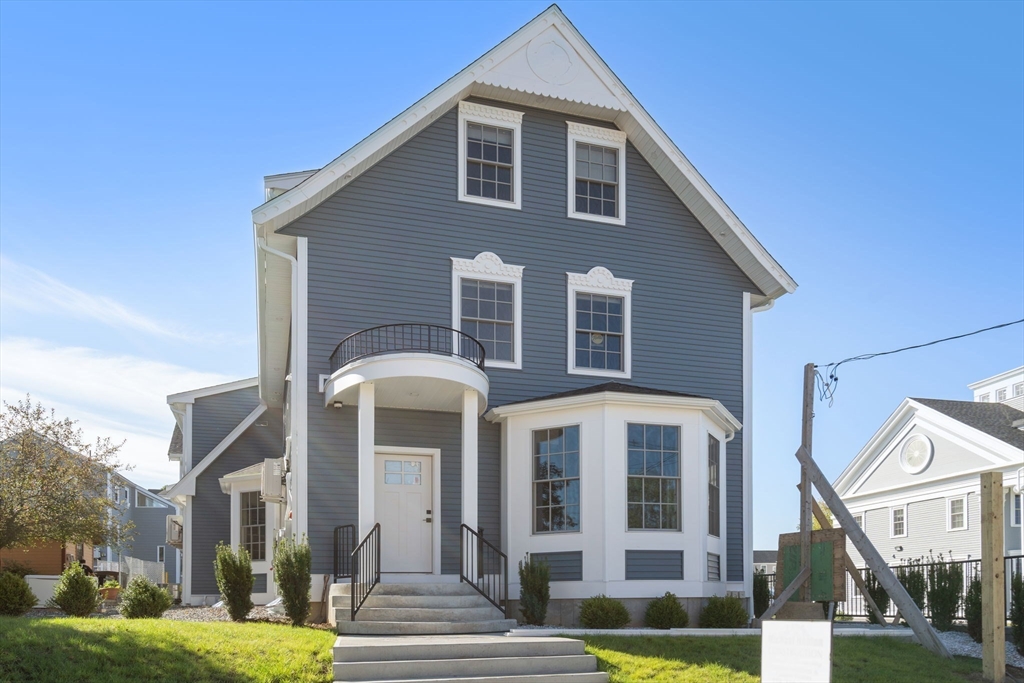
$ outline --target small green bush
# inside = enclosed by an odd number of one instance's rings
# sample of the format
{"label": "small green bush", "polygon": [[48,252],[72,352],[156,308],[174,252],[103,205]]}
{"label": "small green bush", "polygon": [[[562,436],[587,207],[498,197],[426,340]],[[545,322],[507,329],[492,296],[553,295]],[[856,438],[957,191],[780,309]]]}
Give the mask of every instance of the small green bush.
{"label": "small green bush", "polygon": [[1010,618],[1013,628],[1013,633],[1011,641],[1016,647],[1019,653],[1024,654],[1024,573],[1018,572],[1011,578],[1010,601]]}
{"label": "small green bush", "polygon": [[928,567],[928,587],[926,592],[933,627],[940,631],[947,631],[951,629],[961,601],[961,593],[963,582],[963,564],[944,563],[941,554],[937,562]]}
{"label": "small green bush", "polygon": [[770,607],[771,601],[771,591],[767,575],[762,569],[754,573],[753,582],[754,610],[755,617],[760,618],[763,613]]}
{"label": "small green bush", "polygon": [[236,553],[227,545],[222,542],[217,545],[214,563],[216,582],[231,619],[235,621],[244,621],[254,606],[251,596],[255,580],[253,575],[250,554],[240,545]]}
{"label": "small green bush", "polygon": [[689,621],[688,614],[679,603],[677,598],[672,592],[666,592],[664,596],[650,601],[645,612],[644,622],[647,627],[659,629],[686,628]]}
{"label": "small green bush", "polygon": [[533,560],[527,555],[525,559],[519,562],[518,571],[520,582],[520,593],[519,610],[526,624],[540,626],[544,624],[550,596],[550,569],[546,562]]}
{"label": "small green bush", "polygon": [[36,605],[37,599],[31,590],[25,578],[16,573],[6,571],[0,572],[0,615],[7,616],[21,616],[26,613]]}
{"label": "small green bush", "polygon": [[139,575],[132,578],[121,594],[120,612],[122,616],[129,619],[148,618],[158,618],[172,605],[172,598],[168,592],[154,584],[147,577]]}
{"label": "small green bush", "polygon": [[740,598],[730,596],[724,597],[712,596],[700,614],[700,628],[741,628],[747,626],[749,622],[749,615]]}
{"label": "small green bush", "polygon": [[60,609],[70,616],[85,617],[98,609],[102,599],[99,593],[95,580],[86,575],[81,565],[77,562],[72,562],[68,568],[63,572],[54,589],[54,596],[47,602],[48,607]]}
{"label": "small green bush", "polygon": [[38,574],[32,566],[17,561],[5,562],[1,568],[0,566],[0,571],[13,573],[23,578],[29,575],[33,575]]}
{"label": "small green bush", "polygon": [[982,642],[982,587],[980,578],[976,576],[970,583],[964,601],[964,609],[966,622],[967,632],[970,637],[977,642]]}
{"label": "small green bush", "polygon": [[626,626],[630,620],[629,613],[621,601],[601,594],[584,600],[580,608],[580,622],[585,628],[600,629],[617,629]]}
{"label": "small green bush", "polygon": [[927,588],[927,578],[921,560],[912,560],[896,569],[897,576],[911,598],[920,610],[924,611]]}
{"label": "small green bush", "polygon": [[[864,577],[866,587],[869,594],[883,615],[887,613],[890,603],[890,599],[888,594],[878,581],[873,571],[867,570]],[[868,622],[878,624],[879,622],[874,613],[875,612],[868,607]]]}
{"label": "small green bush", "polygon": [[273,562],[276,582],[283,602],[285,612],[295,627],[304,624],[309,615],[310,609],[311,567],[311,549],[305,537],[298,543],[290,536],[282,539],[276,544]]}

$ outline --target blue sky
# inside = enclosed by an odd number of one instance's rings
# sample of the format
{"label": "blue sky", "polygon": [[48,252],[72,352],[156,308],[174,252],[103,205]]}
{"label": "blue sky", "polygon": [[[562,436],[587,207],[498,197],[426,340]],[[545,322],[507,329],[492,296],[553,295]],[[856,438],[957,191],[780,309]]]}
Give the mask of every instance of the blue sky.
{"label": "blue sky", "polygon": [[[176,469],[164,459],[172,418],[163,400],[166,393],[256,374],[254,281],[250,210],[261,202],[262,175],[320,167],[485,52],[545,8],[545,3],[401,4],[5,3],[0,16],[0,394],[9,402],[26,391],[80,420],[90,432],[122,436],[140,484],[172,482]],[[770,547],[795,525],[801,365],[911,344],[1024,317],[1024,6],[1020,3],[565,3],[565,13],[744,222],[802,286],[755,320],[755,539],[757,547]],[[828,476],[837,475],[905,395],[969,399],[966,384],[1024,363],[1024,328],[1018,326],[963,341],[845,367],[834,407],[818,407],[814,454]]]}

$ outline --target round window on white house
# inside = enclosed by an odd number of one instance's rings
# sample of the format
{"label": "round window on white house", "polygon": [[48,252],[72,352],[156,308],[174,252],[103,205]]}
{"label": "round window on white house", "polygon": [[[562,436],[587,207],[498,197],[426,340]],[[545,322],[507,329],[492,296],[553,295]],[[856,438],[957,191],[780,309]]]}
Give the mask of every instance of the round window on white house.
{"label": "round window on white house", "polygon": [[910,437],[903,444],[900,456],[900,464],[905,471],[910,474],[917,474],[923,471],[930,465],[933,455],[933,445],[929,438],[923,435],[918,434]]}

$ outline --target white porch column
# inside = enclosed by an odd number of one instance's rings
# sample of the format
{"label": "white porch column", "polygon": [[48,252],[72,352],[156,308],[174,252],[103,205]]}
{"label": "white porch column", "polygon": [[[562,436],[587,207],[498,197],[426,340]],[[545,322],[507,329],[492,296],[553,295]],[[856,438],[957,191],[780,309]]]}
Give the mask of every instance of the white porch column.
{"label": "white porch column", "polygon": [[[462,414],[462,522],[475,531],[478,529],[478,392],[474,389],[466,389],[464,392]],[[491,535],[498,530],[490,530]]]}
{"label": "white porch column", "polygon": [[375,390],[373,382],[364,382],[359,385],[358,404],[358,527],[359,542],[375,525],[375,502],[374,498],[375,482]]}

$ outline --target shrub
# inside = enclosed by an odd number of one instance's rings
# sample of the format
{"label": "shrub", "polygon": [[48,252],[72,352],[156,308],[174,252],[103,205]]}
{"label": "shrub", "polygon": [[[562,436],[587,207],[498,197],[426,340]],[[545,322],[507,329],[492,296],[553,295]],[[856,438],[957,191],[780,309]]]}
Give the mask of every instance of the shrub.
{"label": "shrub", "polygon": [[22,616],[36,605],[37,600],[24,577],[14,572],[4,571],[0,573],[0,615],[7,616]]}
{"label": "shrub", "polygon": [[255,580],[253,575],[250,555],[241,545],[236,552],[222,542],[216,546],[216,556],[214,561],[216,582],[231,619],[235,621],[243,621],[254,606],[251,595]]}
{"label": "shrub", "polygon": [[927,600],[931,613],[931,619],[933,627],[941,631],[947,631],[951,629],[960,604],[963,579],[963,564],[944,563],[941,554],[937,562],[928,567],[928,577]]}
{"label": "shrub", "polygon": [[100,587],[102,589],[120,589],[120,584],[117,580],[112,577],[108,577]]}
{"label": "shrub", "polygon": [[539,626],[544,624],[550,596],[550,569],[546,562],[533,560],[527,555],[525,559],[519,563],[520,595],[519,610],[526,624]]}
{"label": "shrub", "polygon": [[585,628],[600,629],[617,629],[626,626],[630,621],[629,613],[621,601],[601,594],[584,600],[580,608],[580,622]]}
{"label": "shrub", "polygon": [[[888,611],[890,603],[890,599],[888,594],[878,581],[873,571],[867,570],[864,577],[866,587],[869,594],[883,615]],[[879,623],[873,611],[868,608],[868,619],[869,623]]]}
{"label": "shrub", "polygon": [[754,614],[758,619],[770,607],[771,601],[771,591],[767,575],[762,569],[754,573],[753,582]]}
{"label": "shrub", "polygon": [[83,617],[88,616],[98,608],[101,600],[95,580],[85,575],[82,565],[77,562],[72,562],[68,568],[64,571],[55,586],[53,597],[48,601],[47,606],[60,609],[70,616]]}
{"label": "shrub", "polygon": [[647,627],[659,629],[686,628],[689,621],[687,612],[679,603],[677,598],[672,592],[666,592],[664,596],[651,600],[646,609],[644,622]]}
{"label": "shrub", "polygon": [[977,642],[982,642],[982,587],[980,578],[976,576],[970,583],[964,601],[964,608],[967,630],[968,635]]}
{"label": "shrub", "polygon": [[700,614],[700,628],[738,628],[745,627],[749,622],[749,615],[740,598],[734,597],[724,597],[712,596]]}
{"label": "shrub", "polygon": [[897,568],[897,576],[911,598],[920,610],[924,611],[927,586],[927,579],[924,569],[921,565],[921,560],[911,560],[910,562]]}
{"label": "shrub", "polygon": [[276,544],[273,563],[276,581],[286,613],[294,626],[303,625],[310,614],[311,567],[311,549],[304,536],[299,544],[292,537],[285,537]]}
{"label": "shrub", "polygon": [[1017,648],[1018,652],[1024,655],[1024,573],[1019,572],[1011,578],[1010,601],[1011,606],[1010,613],[1010,618],[1013,628],[1012,642]]}
{"label": "shrub", "polygon": [[154,584],[144,576],[139,575],[132,578],[121,594],[120,613],[127,619],[147,618],[158,618],[172,605],[172,598],[168,592]]}
{"label": "shrub", "polygon": [[34,575],[38,573],[34,568],[27,564],[15,561],[5,563],[0,567],[0,571],[12,573],[17,575],[23,578],[29,575]]}

